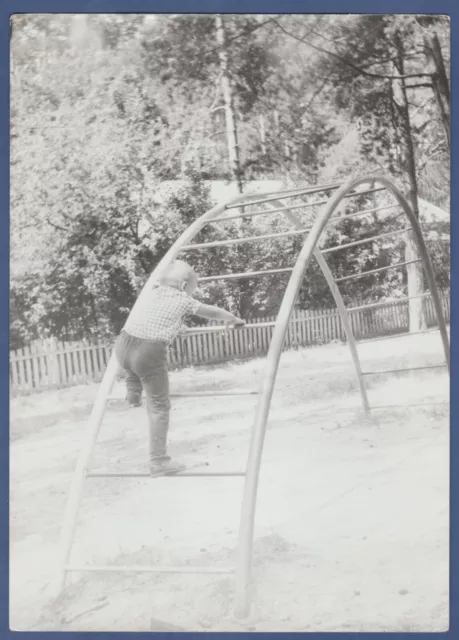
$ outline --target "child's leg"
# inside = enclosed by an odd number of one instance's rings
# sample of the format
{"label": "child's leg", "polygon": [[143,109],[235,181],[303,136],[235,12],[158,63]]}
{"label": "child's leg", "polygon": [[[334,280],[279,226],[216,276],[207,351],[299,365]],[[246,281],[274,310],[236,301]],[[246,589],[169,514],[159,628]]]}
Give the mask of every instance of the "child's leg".
{"label": "child's leg", "polygon": [[166,366],[157,366],[154,371],[152,370],[142,379],[145,390],[149,427],[150,458],[150,462],[168,459],[167,452],[167,438],[169,426],[170,405],[169,394],[169,385],[168,374]]}
{"label": "child's leg", "polygon": [[149,443],[150,473],[154,476],[180,472],[184,470],[184,466],[171,461],[167,454],[167,439],[169,424],[170,401],[169,396],[169,383],[167,367],[167,348],[165,344],[155,343],[125,335],[121,341],[125,346],[119,348],[120,354],[118,358],[122,364],[123,352],[126,356],[123,367],[135,373],[140,380],[145,391],[149,429]]}
{"label": "child's leg", "polygon": [[138,376],[145,392],[149,427],[150,457],[150,462],[168,460],[167,451],[167,439],[169,424],[170,403],[169,396],[169,384],[166,354],[166,345],[141,341],[132,352],[130,360],[130,367]]}
{"label": "child's leg", "polygon": [[135,339],[123,332],[117,338],[115,346],[115,354],[119,363],[126,373],[125,383],[126,385],[126,399],[130,405],[141,405],[142,388],[142,384],[139,377],[130,367],[130,359],[133,342],[135,345]]}
{"label": "child's leg", "polygon": [[138,375],[131,370],[126,369],[126,377],[125,381],[126,385],[126,399],[128,403],[132,405],[136,405],[140,406],[141,402],[142,392],[143,388],[142,383]]}

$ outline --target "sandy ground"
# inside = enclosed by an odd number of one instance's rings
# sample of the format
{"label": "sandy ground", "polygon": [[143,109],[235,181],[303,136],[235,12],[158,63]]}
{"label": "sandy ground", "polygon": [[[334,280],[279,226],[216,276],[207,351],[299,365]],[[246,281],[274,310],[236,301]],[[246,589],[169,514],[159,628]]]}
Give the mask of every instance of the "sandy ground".
{"label": "sandy ground", "polygon": [[[253,605],[249,619],[233,619],[234,582],[231,575],[71,574],[66,591],[55,601],[50,587],[54,576],[56,549],[72,472],[84,438],[87,416],[98,387],[90,385],[13,399],[11,409],[11,532],[10,627],[18,630],[127,631],[169,630],[171,624],[188,631],[439,631],[448,629],[449,497],[449,407],[442,405],[376,411],[370,423],[363,419],[348,350],[341,344],[284,353],[272,406],[264,452],[256,520]],[[71,561],[83,563],[228,565],[234,562],[243,478],[163,478],[159,479],[91,479],[86,486]],[[236,400],[223,397],[174,400],[170,444],[171,454],[190,464],[207,461],[211,470],[244,470],[256,398],[247,397]],[[127,409],[120,401],[107,411],[92,468],[129,471],[146,469],[146,417],[144,409]],[[449,381],[445,368],[367,378],[372,405],[448,400]],[[364,345],[359,350],[365,371],[443,362],[438,333]],[[256,388],[263,372],[264,359],[212,368],[192,368],[171,374],[172,390]]]}

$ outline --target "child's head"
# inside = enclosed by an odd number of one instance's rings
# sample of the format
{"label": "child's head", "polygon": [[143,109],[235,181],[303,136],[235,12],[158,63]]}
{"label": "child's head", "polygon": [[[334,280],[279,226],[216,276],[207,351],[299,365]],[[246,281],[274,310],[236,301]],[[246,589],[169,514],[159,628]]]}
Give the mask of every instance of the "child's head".
{"label": "child's head", "polygon": [[198,284],[198,276],[191,266],[180,260],[176,260],[166,267],[159,279],[159,284],[169,286],[185,292],[189,295],[192,295],[196,289]]}

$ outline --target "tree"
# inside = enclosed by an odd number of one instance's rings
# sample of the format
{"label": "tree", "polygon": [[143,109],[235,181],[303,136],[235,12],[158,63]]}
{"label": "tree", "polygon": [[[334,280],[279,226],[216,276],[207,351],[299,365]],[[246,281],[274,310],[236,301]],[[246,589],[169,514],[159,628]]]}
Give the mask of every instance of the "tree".
{"label": "tree", "polygon": [[[110,336],[118,330],[146,276],[188,224],[211,205],[207,180],[234,176],[229,169],[224,110],[211,111],[221,100],[222,50],[230,87],[231,112],[237,125],[240,173],[246,179],[273,177],[294,184],[347,178],[354,173],[385,168],[401,183],[407,161],[405,129],[408,114],[417,192],[439,206],[447,207],[447,144],[438,105],[428,77],[419,76],[420,60],[424,61],[426,29],[437,32],[446,71],[449,64],[444,50],[445,36],[438,23],[420,26],[412,17],[324,16],[224,16],[224,48],[217,39],[216,16],[38,16],[15,16],[12,40],[11,298],[12,320],[17,341],[51,333],[59,337]],[[303,239],[296,237],[215,249],[190,255],[190,259],[202,275],[292,267]],[[203,299],[225,304],[244,317],[276,313],[289,275],[202,283]],[[379,267],[402,259],[401,246],[374,243],[328,257],[335,274]],[[346,283],[342,290],[347,301],[372,301],[402,293],[407,284],[402,273],[390,271]],[[280,214],[205,226],[199,239],[219,240],[226,224],[225,237],[264,234],[291,229]],[[324,246],[373,235],[383,222],[377,215],[368,224],[353,218],[331,233]],[[332,302],[320,272],[312,265],[300,297],[300,304],[322,306]],[[182,187],[164,200],[157,196],[163,181],[183,179]],[[397,64],[396,33],[402,33],[401,57],[407,77],[404,96]],[[440,238],[430,238],[437,265],[448,274]],[[371,195],[346,205],[347,213],[374,204]],[[314,206],[301,214],[305,225],[310,224]]]}
{"label": "tree", "polygon": [[[416,130],[412,121],[411,92],[421,91],[421,96],[433,86],[432,73],[424,69],[424,39],[415,17],[407,16],[361,16],[358,20],[334,19],[327,35],[316,29],[310,30],[306,36],[277,23],[283,31],[314,50],[324,53],[321,65],[322,73],[336,81],[336,91],[327,93],[333,96],[336,105],[344,109],[359,121],[362,149],[369,159],[390,170],[402,184],[406,186],[414,213],[419,218],[418,195],[418,176],[416,150],[423,141],[423,136],[416,136]],[[423,327],[425,322],[419,297],[424,288],[423,273],[418,263],[408,265],[408,295],[413,298],[410,302],[410,330],[415,331]],[[408,233],[405,256],[407,263],[420,259],[412,236]],[[416,128],[420,134],[429,123],[424,122]]]}
{"label": "tree", "polygon": [[[164,86],[168,86],[170,91],[183,96],[183,100],[189,110],[198,95],[205,96],[206,105],[200,113],[200,121],[206,129],[200,139],[199,157],[205,162],[209,157],[213,177],[223,177],[235,181],[241,192],[247,158],[242,157],[238,131],[253,109],[263,91],[265,79],[269,73],[272,55],[269,50],[268,43],[255,37],[271,19],[260,20],[252,16],[224,16],[196,15],[192,16],[170,16],[159,19],[157,24],[143,39],[144,64],[150,74],[160,78]],[[161,30],[161,39],[157,39],[157,29]],[[222,153],[224,146],[227,153]]]}

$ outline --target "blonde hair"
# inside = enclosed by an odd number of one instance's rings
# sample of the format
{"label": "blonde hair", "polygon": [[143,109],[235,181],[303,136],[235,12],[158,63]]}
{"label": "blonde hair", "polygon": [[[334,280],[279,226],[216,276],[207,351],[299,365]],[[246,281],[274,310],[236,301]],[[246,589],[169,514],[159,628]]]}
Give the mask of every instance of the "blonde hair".
{"label": "blonde hair", "polygon": [[192,267],[185,262],[180,260],[176,260],[165,268],[158,280],[159,285],[170,286],[178,289],[182,289],[183,284],[192,284],[197,287],[198,281],[198,276]]}

